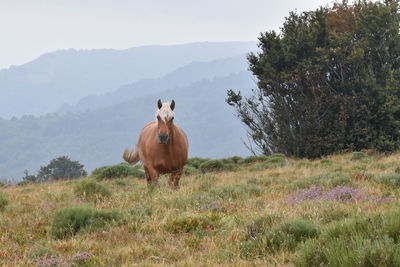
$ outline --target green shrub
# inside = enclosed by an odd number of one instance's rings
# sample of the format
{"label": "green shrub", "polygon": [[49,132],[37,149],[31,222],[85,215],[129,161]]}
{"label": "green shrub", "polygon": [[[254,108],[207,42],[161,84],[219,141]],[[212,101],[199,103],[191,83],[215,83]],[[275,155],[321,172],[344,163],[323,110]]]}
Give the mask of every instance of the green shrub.
{"label": "green shrub", "polygon": [[167,222],[165,226],[168,231],[174,233],[187,233],[197,231],[210,230],[214,229],[218,227],[220,219],[218,215],[214,214],[209,215],[191,214],[184,214],[172,218]]}
{"label": "green shrub", "polygon": [[377,180],[377,182],[393,187],[400,187],[400,174],[398,173],[394,173],[396,174],[390,174],[382,176]]}
{"label": "green shrub", "polygon": [[331,187],[350,185],[352,184],[352,180],[343,174],[334,172],[335,173],[330,173],[322,174],[314,176],[302,178],[297,180],[293,182],[290,186],[293,189],[302,189],[311,187],[313,185],[318,185],[330,188]]}
{"label": "green shrub", "polygon": [[140,178],[144,178],[144,174],[143,170],[139,169],[139,167],[132,167],[128,164],[124,163],[121,163],[116,165],[110,166],[104,166],[96,169],[92,172],[92,176],[99,180],[108,179],[119,178],[123,177],[132,176]]}
{"label": "green shrub", "polygon": [[285,165],[286,163],[286,159],[284,155],[282,154],[274,154],[270,156],[264,161],[271,167],[281,167]]}
{"label": "green shrub", "polygon": [[203,173],[207,172],[211,172],[222,171],[224,167],[224,165],[222,161],[218,160],[209,160],[202,163],[199,168]]}
{"label": "green shrub", "polygon": [[234,156],[224,159],[222,159],[224,163],[232,163],[236,164],[240,162],[241,159],[242,161],[242,158],[238,156]]}
{"label": "green shrub", "polygon": [[74,191],[75,195],[81,198],[88,199],[98,199],[106,197],[109,197],[111,194],[110,190],[105,187],[105,186],[92,180],[83,180],[75,186]]}
{"label": "green shrub", "polygon": [[400,266],[400,213],[396,211],[369,217],[354,218],[350,220],[341,221],[333,223],[324,230],[317,239],[305,242],[297,251],[294,258],[294,262],[296,266],[393,266]]}
{"label": "green shrub", "polygon": [[246,164],[250,163],[257,162],[265,161],[267,158],[268,157],[264,155],[258,156],[252,155],[254,156],[250,156],[242,159],[237,162],[241,164]]}
{"label": "green shrub", "polygon": [[56,238],[61,239],[74,235],[82,231],[90,232],[96,229],[102,228],[110,224],[117,223],[122,223],[123,221],[121,214],[115,211],[108,212],[104,211],[98,211],[94,209],[85,207],[68,207],[57,211],[53,216],[51,221],[50,230],[51,235]]}
{"label": "green shrub", "polygon": [[6,194],[1,191],[0,192],[0,211],[3,211],[8,204],[9,202],[7,197]]}
{"label": "green shrub", "polygon": [[246,258],[264,257],[270,253],[282,248],[293,250],[298,246],[298,244],[310,238],[314,238],[318,236],[319,232],[318,228],[310,222],[300,219],[288,221],[272,229],[266,229],[263,231],[259,231],[259,235],[253,236],[248,235],[246,240],[241,243],[239,247],[241,257]]}
{"label": "green shrub", "polygon": [[263,189],[259,186],[252,184],[248,184],[244,185],[240,184],[234,184],[236,185],[218,186],[212,187],[208,192],[210,197],[214,199],[228,200],[232,200],[244,197],[255,196],[259,196],[263,193]]}
{"label": "green shrub", "polygon": [[184,175],[191,175],[199,173],[199,170],[196,168],[190,165],[185,165],[184,168]]}
{"label": "green shrub", "polygon": [[211,159],[207,158],[193,157],[192,157],[187,160],[185,165],[193,167],[197,169],[199,169],[200,165],[205,162]]}
{"label": "green shrub", "polygon": [[216,172],[224,170],[224,163],[220,160],[208,160],[202,163],[201,164],[199,168],[203,173],[210,172]]}
{"label": "green shrub", "polygon": [[2,181],[0,181],[0,188],[3,187],[5,187],[6,184]]}
{"label": "green shrub", "polygon": [[354,160],[358,160],[363,159],[368,157],[368,155],[363,152],[353,152],[352,155],[351,159]]}

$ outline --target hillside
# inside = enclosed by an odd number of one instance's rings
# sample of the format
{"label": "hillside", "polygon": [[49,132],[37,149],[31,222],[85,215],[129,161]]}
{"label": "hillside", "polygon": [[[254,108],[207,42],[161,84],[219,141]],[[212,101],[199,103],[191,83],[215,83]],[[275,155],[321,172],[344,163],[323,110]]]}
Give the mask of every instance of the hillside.
{"label": "hillside", "polygon": [[160,78],[154,79],[146,79],[138,81],[132,84],[122,86],[114,91],[104,94],[87,96],[78,101],[77,105],[64,105],[57,111],[61,113],[92,110],[125,102],[130,99],[146,96],[170,89],[175,89],[179,87],[183,87],[202,80],[209,80],[215,78],[222,77],[248,70],[248,65],[245,54],[239,56],[226,58],[203,62],[193,62],[177,69]]}
{"label": "hillside", "polygon": [[19,66],[14,66],[0,71],[0,117],[4,118],[19,117],[23,115],[40,115],[56,111],[63,104],[74,104],[85,96],[93,94],[104,94],[124,85],[143,79],[159,78],[176,69],[195,61],[211,61],[217,59],[242,55],[257,48],[254,42],[240,42],[210,43],[206,42],[189,44],[165,46],[151,46],[137,47],[124,50],[102,49],[98,50],[63,50],[45,54],[29,63]]}
{"label": "hillside", "polygon": [[[223,265],[240,266],[254,265],[283,266],[399,266],[400,234],[399,187],[400,183],[399,166],[400,154],[388,156],[373,154],[354,153],[333,156],[319,160],[308,160],[288,159],[279,154],[269,158],[249,158],[234,164],[236,170],[211,173],[195,173],[182,177],[180,191],[171,191],[166,185],[166,177],[161,179],[159,186],[148,187],[143,179],[131,177],[100,181],[90,177],[81,180],[14,186],[0,189],[0,265],[36,265],[40,266],[74,264],[88,266],[150,265],[207,266]],[[75,215],[89,220],[78,219],[72,222]],[[88,192],[81,188],[93,189]]]}
{"label": "hillside", "polygon": [[245,136],[245,130],[240,121],[235,117],[234,112],[225,102],[226,90],[230,88],[239,88],[246,93],[255,85],[249,72],[242,72],[225,77],[200,81],[190,85],[165,91],[149,96],[134,98],[125,102],[92,111],[59,115],[50,115],[39,117],[26,117],[16,120],[0,120],[0,178],[20,180],[25,169],[34,172],[42,165],[46,165],[52,158],[65,155],[84,164],[86,169],[90,171],[97,166],[113,164],[119,162],[123,151],[126,146],[134,146],[140,130],[147,122],[154,119],[157,98],[168,102],[173,98],[176,102],[176,117],[175,122],[185,130],[188,136],[190,145],[189,152],[191,156],[214,157],[223,157],[235,155],[245,155],[250,154],[240,140]]}

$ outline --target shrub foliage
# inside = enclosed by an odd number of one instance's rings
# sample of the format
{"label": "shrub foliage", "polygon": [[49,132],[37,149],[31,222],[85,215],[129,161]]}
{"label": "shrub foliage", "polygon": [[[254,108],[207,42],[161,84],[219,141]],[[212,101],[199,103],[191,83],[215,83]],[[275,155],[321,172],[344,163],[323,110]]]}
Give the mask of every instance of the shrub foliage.
{"label": "shrub foliage", "polygon": [[94,209],[85,207],[68,207],[57,211],[53,216],[50,227],[50,232],[52,236],[56,238],[61,239],[74,235],[81,231],[85,231],[90,232],[96,229],[104,227],[108,224],[113,223],[117,223],[122,222],[122,217],[120,213],[116,212],[98,211]]}
{"label": "shrub foliage", "polygon": [[124,163],[114,165],[110,166],[104,166],[96,169],[92,172],[92,176],[99,180],[108,179],[119,178],[123,177],[132,176],[140,178],[144,178],[144,172],[137,167],[132,167],[128,164]]}

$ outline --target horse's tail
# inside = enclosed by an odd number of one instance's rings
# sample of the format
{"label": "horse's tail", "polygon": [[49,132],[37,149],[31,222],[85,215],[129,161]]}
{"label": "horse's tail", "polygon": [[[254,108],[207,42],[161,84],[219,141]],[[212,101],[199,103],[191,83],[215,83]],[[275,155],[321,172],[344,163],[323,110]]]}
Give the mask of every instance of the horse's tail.
{"label": "horse's tail", "polygon": [[136,163],[140,160],[139,154],[137,150],[136,151],[132,151],[128,148],[127,147],[124,151],[123,155],[123,159],[127,162],[132,165]]}

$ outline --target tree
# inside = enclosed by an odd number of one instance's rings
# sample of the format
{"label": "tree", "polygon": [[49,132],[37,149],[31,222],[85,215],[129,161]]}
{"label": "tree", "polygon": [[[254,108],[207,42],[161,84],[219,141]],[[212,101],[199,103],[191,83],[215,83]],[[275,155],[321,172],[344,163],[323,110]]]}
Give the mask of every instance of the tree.
{"label": "tree", "polygon": [[59,179],[72,179],[82,177],[87,175],[87,173],[84,169],[84,166],[77,161],[73,161],[69,159],[69,158],[65,156],[61,156],[50,161],[50,163],[46,166],[42,166],[38,172],[36,179],[37,182],[41,182],[54,180]]}
{"label": "tree", "polygon": [[25,183],[26,182],[30,183],[37,182],[37,177],[34,175],[30,175],[28,170],[25,170],[24,173],[24,177],[22,177],[22,179]]}
{"label": "tree", "polygon": [[399,27],[400,17],[398,0],[387,0],[382,2],[359,1],[350,6],[346,0],[340,4],[336,3],[331,8],[323,7],[316,10],[300,14],[292,13],[287,17],[279,34],[273,31],[264,33],[259,37],[260,52],[250,54],[248,58],[250,69],[258,80],[258,88],[254,89],[251,96],[245,97],[238,92],[228,90],[227,103],[235,107],[238,116],[247,127],[249,138],[257,147],[252,152],[267,154],[278,152],[301,157],[317,157],[342,150],[376,149],[380,151],[393,151],[400,148],[400,44]]}

